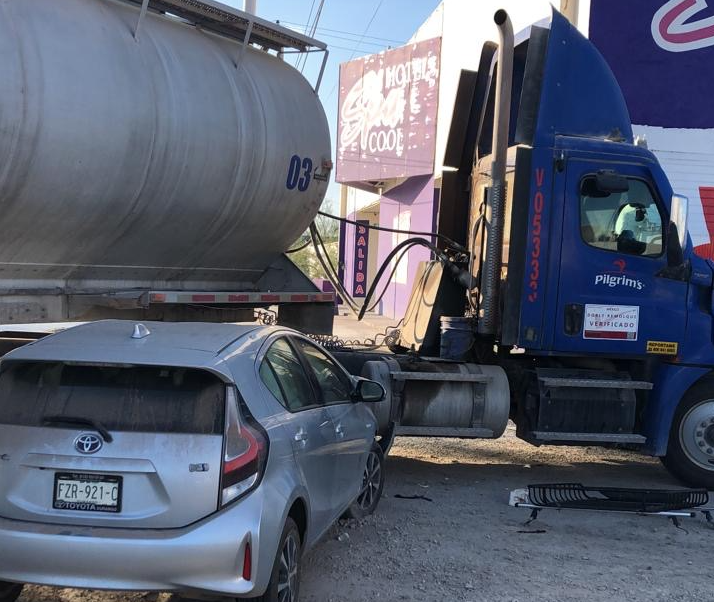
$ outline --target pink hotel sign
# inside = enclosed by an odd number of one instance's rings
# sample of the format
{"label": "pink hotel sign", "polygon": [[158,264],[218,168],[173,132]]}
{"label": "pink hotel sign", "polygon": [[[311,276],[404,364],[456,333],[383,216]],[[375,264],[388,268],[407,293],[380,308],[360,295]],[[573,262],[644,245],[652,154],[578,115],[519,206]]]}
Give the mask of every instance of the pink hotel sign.
{"label": "pink hotel sign", "polygon": [[402,178],[433,173],[434,161],[441,39],[435,38],[344,63],[340,67],[340,83],[336,180],[342,183]]}

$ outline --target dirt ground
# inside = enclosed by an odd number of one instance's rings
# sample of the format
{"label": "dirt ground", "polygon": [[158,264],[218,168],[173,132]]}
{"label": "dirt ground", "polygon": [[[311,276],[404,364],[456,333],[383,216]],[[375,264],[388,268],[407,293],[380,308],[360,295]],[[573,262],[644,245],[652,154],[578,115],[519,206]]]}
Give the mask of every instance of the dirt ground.
{"label": "dirt ground", "polygon": [[[523,526],[529,512],[508,506],[509,491],[536,482],[582,482],[589,485],[673,487],[677,485],[656,460],[622,452],[588,448],[535,448],[517,440],[509,427],[508,437],[495,441],[399,438],[390,455],[384,496],[376,514],[362,521],[336,525],[304,560],[301,602],[420,601],[525,602],[596,601],[669,602],[714,600],[711,563],[714,532],[701,518],[684,520],[680,531],[664,518],[568,511],[546,511],[531,526]],[[32,587],[25,592],[20,602],[154,602],[175,602],[175,597],[150,594],[113,594]],[[394,495],[419,495],[431,499],[398,499]]]}

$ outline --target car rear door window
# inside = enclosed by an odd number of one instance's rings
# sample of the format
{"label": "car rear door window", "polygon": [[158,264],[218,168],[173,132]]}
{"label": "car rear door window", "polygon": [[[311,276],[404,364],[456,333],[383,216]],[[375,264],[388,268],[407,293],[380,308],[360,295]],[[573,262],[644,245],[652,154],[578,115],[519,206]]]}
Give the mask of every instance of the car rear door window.
{"label": "car rear door window", "polygon": [[217,376],[202,370],[178,367],[88,365],[69,364],[58,362],[13,362],[6,365],[0,376],[0,424],[27,426],[62,426],[58,424],[44,424],[47,418],[72,417],[96,421],[109,431],[130,432],[219,434],[223,432],[225,385]]}
{"label": "car rear door window", "polygon": [[282,338],[274,342],[267,352],[261,364],[260,371],[261,378],[267,387],[280,403],[290,411],[296,411],[315,406],[316,402],[313,391],[306,373],[298,357],[286,339]]}
{"label": "car rear door window", "polygon": [[322,394],[322,398],[325,403],[337,403],[351,400],[351,381],[340,367],[318,347],[302,339],[297,339],[296,342],[313,372]]}

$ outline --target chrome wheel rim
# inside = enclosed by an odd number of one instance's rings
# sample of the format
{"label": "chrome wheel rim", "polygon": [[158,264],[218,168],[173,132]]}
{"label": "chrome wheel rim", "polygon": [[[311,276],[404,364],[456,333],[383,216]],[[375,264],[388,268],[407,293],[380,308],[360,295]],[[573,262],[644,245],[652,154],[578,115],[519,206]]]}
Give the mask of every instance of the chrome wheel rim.
{"label": "chrome wheel rim", "polygon": [[680,425],[679,434],[681,446],[688,458],[704,470],[714,471],[714,400],[707,400],[691,408],[684,417]]}
{"label": "chrome wheel rim", "polygon": [[381,465],[379,456],[375,451],[371,451],[368,457],[363,476],[363,481],[362,488],[357,501],[361,510],[368,510],[372,506],[378,493],[381,480]]}
{"label": "chrome wheel rim", "polygon": [[279,602],[296,602],[298,591],[298,577],[299,545],[295,533],[290,533],[286,539],[280,557],[280,566],[278,580],[278,598]]}

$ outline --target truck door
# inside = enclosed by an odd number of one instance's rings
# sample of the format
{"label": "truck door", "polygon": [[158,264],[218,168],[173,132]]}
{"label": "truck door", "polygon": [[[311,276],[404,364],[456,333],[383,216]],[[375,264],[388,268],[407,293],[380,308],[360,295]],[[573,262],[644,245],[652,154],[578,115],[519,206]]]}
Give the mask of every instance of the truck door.
{"label": "truck door", "polygon": [[667,275],[666,240],[669,220],[665,202],[655,187],[649,169],[644,166],[619,163],[614,166],[581,159],[570,159],[567,164],[563,232],[560,267],[557,316],[553,338],[555,350],[616,355],[643,355],[649,352],[675,356],[685,332],[687,283]]}

